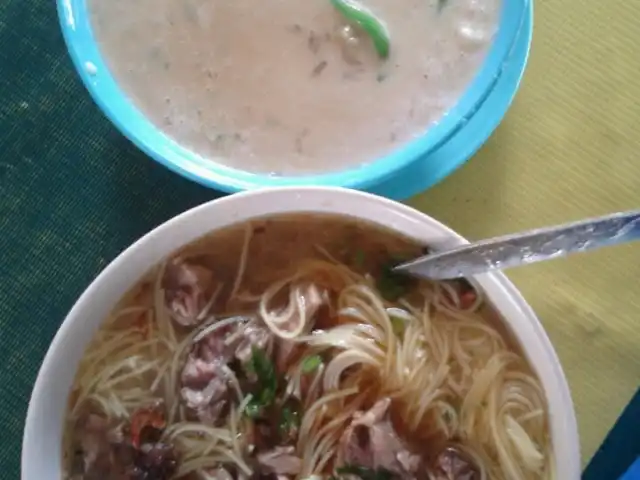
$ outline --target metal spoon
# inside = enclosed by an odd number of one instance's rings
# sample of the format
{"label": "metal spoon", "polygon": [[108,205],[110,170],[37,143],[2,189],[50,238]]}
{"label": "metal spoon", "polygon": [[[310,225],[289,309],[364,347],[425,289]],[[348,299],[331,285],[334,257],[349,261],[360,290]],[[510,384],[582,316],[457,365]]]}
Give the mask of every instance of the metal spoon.
{"label": "metal spoon", "polygon": [[498,269],[505,269],[566,256],[570,254],[633,241],[640,240],[640,210],[621,212],[577,222],[494,238],[431,254],[396,266],[394,271],[432,279],[448,279],[471,276]]}

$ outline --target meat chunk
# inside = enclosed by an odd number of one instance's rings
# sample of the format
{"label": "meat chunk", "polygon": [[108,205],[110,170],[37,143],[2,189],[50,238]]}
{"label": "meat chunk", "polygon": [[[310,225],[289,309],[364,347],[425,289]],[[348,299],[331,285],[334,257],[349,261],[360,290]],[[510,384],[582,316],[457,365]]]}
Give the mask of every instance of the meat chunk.
{"label": "meat chunk", "polygon": [[131,475],[129,480],[168,480],[172,478],[177,469],[177,457],[172,446],[162,443],[156,443],[152,444],[148,443],[142,445],[137,453]]}
{"label": "meat chunk", "polygon": [[[169,480],[174,474],[177,468],[177,458],[171,445],[157,442],[153,443],[146,442],[136,446],[122,428],[114,428],[106,418],[90,412],[79,420],[74,431],[74,437],[78,444],[77,453],[83,456],[83,462],[78,471],[73,472],[75,478],[86,480]],[[143,422],[139,421],[138,426],[144,431]]]}
{"label": "meat chunk", "polygon": [[205,476],[206,480],[234,480],[234,476],[226,469],[222,467],[220,467],[206,472]]}
{"label": "meat chunk", "polygon": [[262,471],[269,473],[274,473],[278,475],[296,475],[301,472],[302,463],[300,458],[295,455],[295,450],[293,446],[278,446],[271,450],[260,453],[257,456],[257,461],[260,466]]}
{"label": "meat chunk", "polygon": [[212,426],[220,417],[227,404],[229,395],[229,388],[224,370],[218,369],[204,388],[199,389],[186,386],[181,389],[181,396],[186,406],[194,411],[199,419],[204,423]]}
{"label": "meat chunk", "polygon": [[186,361],[181,374],[182,387],[180,392],[183,401],[187,407],[193,410],[202,422],[210,425],[214,424],[220,416],[227,403],[229,395],[229,389],[226,372],[224,366],[230,359],[231,350],[224,345],[224,338],[226,333],[222,328],[205,337],[194,345]]}
{"label": "meat chunk", "polygon": [[196,340],[192,347],[192,352],[207,362],[219,361],[225,363],[232,359],[234,355],[237,341],[232,342],[231,340],[239,335],[243,331],[241,322],[236,324],[226,325],[218,328],[215,324],[211,326],[216,329],[207,334],[205,329],[203,337],[201,333],[195,337]]}
{"label": "meat chunk", "polygon": [[408,450],[396,433],[390,420],[388,413],[391,401],[388,397],[379,401],[367,412],[359,412],[354,415],[352,422],[343,435],[340,441],[339,463],[357,465],[373,469],[383,468],[403,478],[414,478],[420,466],[421,458]]}
{"label": "meat chunk", "polygon": [[235,349],[235,358],[240,361],[241,364],[246,364],[250,359],[254,348],[261,350],[266,350],[268,344],[271,339],[271,334],[266,326],[261,323],[257,320],[252,320],[246,324],[240,333],[239,340]]}
{"label": "meat chunk", "polygon": [[478,468],[468,456],[459,449],[455,447],[447,447],[436,458],[433,478],[436,480],[480,480],[481,476]]}
{"label": "meat chunk", "polygon": [[213,273],[205,267],[178,261],[175,261],[167,264],[163,281],[166,303],[171,316],[178,324],[185,326],[191,326],[196,324],[201,320],[199,316],[211,298],[217,285],[213,277]]}
{"label": "meat chunk", "polygon": [[182,387],[180,393],[185,405],[193,411],[202,422],[211,425],[215,424],[223,413],[228,403],[230,395],[229,381],[230,371],[228,364],[235,359],[239,360],[241,364],[245,364],[250,358],[254,347],[263,350],[268,348],[271,335],[266,327],[254,319],[249,321],[241,321],[215,329],[201,338],[193,345],[182,370],[181,377]]}
{"label": "meat chunk", "polygon": [[106,418],[93,413],[89,413],[79,418],[74,429],[74,436],[77,440],[78,446],[76,453],[81,461],[77,467],[80,474],[89,479],[94,477],[107,476],[111,468],[111,437],[114,436],[110,431],[109,423]]}
{"label": "meat chunk", "polygon": [[214,330],[204,336],[196,335],[197,340],[192,347],[191,353],[196,357],[209,364],[216,362],[226,364],[236,357],[243,365],[250,359],[253,349],[266,350],[271,339],[271,335],[267,327],[255,318],[246,317],[246,319],[217,329],[213,324]]}

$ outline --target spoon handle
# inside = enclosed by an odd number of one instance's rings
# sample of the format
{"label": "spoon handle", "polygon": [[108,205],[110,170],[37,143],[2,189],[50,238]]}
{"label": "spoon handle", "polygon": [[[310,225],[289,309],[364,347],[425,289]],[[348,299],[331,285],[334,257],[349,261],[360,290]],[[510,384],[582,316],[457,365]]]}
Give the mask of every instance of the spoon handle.
{"label": "spoon handle", "polygon": [[555,258],[563,257],[572,253],[586,251],[636,240],[640,240],[640,210],[622,212],[562,225],[534,230],[481,241],[448,250],[437,252],[397,266],[396,271],[433,279],[443,279],[463,277],[484,273],[492,270],[509,268]]}

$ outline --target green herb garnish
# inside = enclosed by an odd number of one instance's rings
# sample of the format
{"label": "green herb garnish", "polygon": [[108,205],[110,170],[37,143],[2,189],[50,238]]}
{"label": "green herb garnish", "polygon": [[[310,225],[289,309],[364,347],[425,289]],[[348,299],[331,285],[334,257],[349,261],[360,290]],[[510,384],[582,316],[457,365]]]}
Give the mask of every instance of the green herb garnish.
{"label": "green herb garnish", "polygon": [[357,25],[369,35],[379,56],[383,59],[387,58],[389,54],[390,44],[389,34],[384,24],[365,8],[353,0],[330,0],[333,6],[343,15],[345,19]]}
{"label": "green herb garnish", "polygon": [[282,410],[281,417],[279,425],[280,434],[284,437],[288,437],[299,428],[300,424],[300,416],[298,411],[289,406],[285,406]]}
{"label": "green herb garnish", "polygon": [[311,355],[303,359],[301,369],[303,373],[310,373],[316,370],[322,363],[322,358],[317,354],[315,355]]}
{"label": "green herb garnish", "polygon": [[390,316],[390,319],[393,331],[396,336],[401,337],[404,335],[405,328],[406,326],[406,321],[403,319],[398,317],[392,316]]}
{"label": "green herb garnish", "polygon": [[364,266],[365,256],[364,251],[358,249],[355,253],[354,260],[354,264],[357,268],[361,268]]}
{"label": "green herb garnish", "polygon": [[339,475],[353,475],[357,476],[362,480],[391,480],[394,478],[394,474],[388,470],[380,467],[376,470],[356,465],[346,465],[336,469],[336,473]]}
{"label": "green herb garnish", "polygon": [[247,406],[246,411],[247,415],[252,418],[256,418],[264,408],[270,406],[275,400],[278,383],[275,368],[271,360],[267,357],[263,351],[254,347],[252,350],[252,355],[249,361],[245,367],[249,373],[256,374],[258,387],[257,392]]}
{"label": "green herb garnish", "polygon": [[441,12],[448,2],[448,0],[438,0],[437,8],[438,12]]}
{"label": "green herb garnish", "polygon": [[401,259],[392,258],[390,262],[384,266],[376,282],[377,288],[385,299],[392,302],[406,294],[415,284],[417,280],[403,274],[395,273],[392,268],[403,262]]}
{"label": "green herb garnish", "polygon": [[245,414],[249,417],[253,419],[258,418],[260,415],[262,408],[261,404],[254,398],[252,398],[247,405],[245,409]]}

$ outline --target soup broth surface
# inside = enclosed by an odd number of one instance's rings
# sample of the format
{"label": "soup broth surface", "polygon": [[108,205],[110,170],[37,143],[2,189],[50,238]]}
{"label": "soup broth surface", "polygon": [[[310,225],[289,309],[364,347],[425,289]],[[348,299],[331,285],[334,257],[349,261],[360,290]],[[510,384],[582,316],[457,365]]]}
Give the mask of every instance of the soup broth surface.
{"label": "soup broth surface", "polygon": [[362,4],[386,25],[390,38],[390,56],[384,60],[378,57],[367,34],[345,20],[327,0],[88,0],[94,33],[111,72],[123,90],[154,124],[176,141],[205,158],[242,170],[275,175],[298,175],[340,170],[375,160],[427,131],[454,104],[477,72],[489,48],[497,26],[502,0],[362,0]]}

